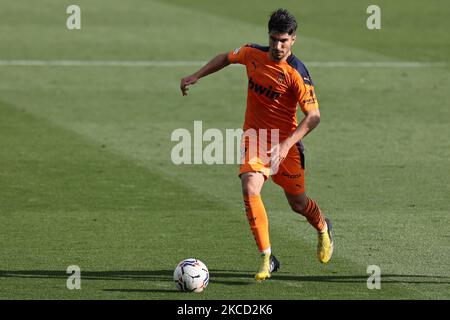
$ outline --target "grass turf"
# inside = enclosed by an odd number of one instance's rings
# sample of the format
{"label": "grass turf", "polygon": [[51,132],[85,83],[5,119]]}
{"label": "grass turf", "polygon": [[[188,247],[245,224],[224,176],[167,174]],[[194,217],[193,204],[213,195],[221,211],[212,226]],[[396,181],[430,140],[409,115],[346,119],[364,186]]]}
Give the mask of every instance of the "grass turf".
{"label": "grass turf", "polygon": [[[0,66],[0,231],[0,299],[435,299],[449,299],[449,161],[449,68],[309,68],[316,85],[323,122],[305,141],[308,193],[334,221],[336,250],[331,264],[322,267],[315,258],[316,234],[303,218],[291,213],[280,189],[269,182],[262,192],[269,215],[273,248],[283,267],[270,281],[256,285],[252,279],[258,261],[254,243],[243,212],[236,166],[175,166],[170,162],[171,132],[177,128],[192,129],[194,120],[202,120],[205,128],[240,128],[245,108],[245,72],[236,66],[201,80],[185,98],[178,93],[179,78],[194,71],[196,67],[153,67],[149,68],[105,67],[38,67]],[[230,2],[215,7],[204,1],[186,3],[181,1],[135,1],[134,7],[119,1],[82,1],[82,31],[65,30],[67,1],[42,1],[42,7],[31,6],[31,0],[0,5],[0,59],[77,60],[203,60],[247,42],[266,43],[266,14],[275,8],[268,2]],[[326,0],[320,10],[308,2],[286,5],[301,17],[301,31],[294,51],[304,61],[448,61],[448,43],[440,30],[448,30],[448,22],[441,18],[450,6],[441,1],[432,1],[425,11],[418,2],[405,8],[405,1],[381,4],[383,28],[380,32],[365,29],[365,6],[358,1],[348,1],[339,9]],[[179,260],[193,256],[203,260],[212,272],[210,286],[200,295],[179,294],[174,288],[172,273]],[[66,288],[66,267],[75,264],[81,267],[82,289],[71,291]],[[373,264],[382,267],[382,290],[368,290],[366,267]]]}

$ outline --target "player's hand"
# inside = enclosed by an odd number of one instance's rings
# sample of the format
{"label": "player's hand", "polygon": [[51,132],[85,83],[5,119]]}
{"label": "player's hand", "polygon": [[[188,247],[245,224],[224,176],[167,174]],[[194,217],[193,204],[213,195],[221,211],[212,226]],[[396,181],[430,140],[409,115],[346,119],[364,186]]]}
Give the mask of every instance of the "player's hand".
{"label": "player's hand", "polygon": [[186,96],[189,89],[188,86],[192,85],[196,83],[198,79],[195,75],[191,75],[182,79],[181,78],[180,88],[182,92],[183,96]]}
{"label": "player's hand", "polygon": [[270,154],[271,168],[272,169],[274,175],[278,170],[279,166],[281,163],[286,157],[289,151],[289,147],[286,143],[282,142],[281,142],[270,149],[268,153]]}

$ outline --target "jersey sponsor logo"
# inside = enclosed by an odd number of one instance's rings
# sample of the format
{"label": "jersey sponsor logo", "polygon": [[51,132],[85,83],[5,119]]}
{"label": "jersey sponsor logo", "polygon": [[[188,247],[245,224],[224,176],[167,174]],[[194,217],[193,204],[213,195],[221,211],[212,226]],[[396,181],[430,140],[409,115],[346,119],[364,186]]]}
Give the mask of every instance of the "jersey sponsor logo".
{"label": "jersey sponsor logo", "polygon": [[304,99],[302,102],[305,104],[309,104],[316,103],[316,100],[314,92],[311,88],[309,91],[310,97],[308,99]]}
{"label": "jersey sponsor logo", "polygon": [[250,76],[248,84],[250,90],[252,90],[260,95],[264,95],[269,98],[275,100],[279,98],[281,94],[281,93],[274,91],[272,86],[268,85],[270,86],[268,88],[253,81],[253,80]]}
{"label": "jersey sponsor logo", "polygon": [[314,104],[316,101],[314,97],[312,97],[307,99],[306,99],[301,102],[304,104]]}

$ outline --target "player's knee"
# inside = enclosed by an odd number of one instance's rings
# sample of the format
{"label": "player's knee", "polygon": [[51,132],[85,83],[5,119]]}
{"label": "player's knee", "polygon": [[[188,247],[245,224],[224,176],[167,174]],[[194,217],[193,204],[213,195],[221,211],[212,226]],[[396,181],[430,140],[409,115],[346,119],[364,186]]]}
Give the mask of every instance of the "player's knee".
{"label": "player's knee", "polygon": [[241,176],[242,186],[242,191],[244,196],[256,196],[260,195],[261,189],[264,182],[264,178],[257,173],[246,173]]}
{"label": "player's knee", "polygon": [[260,189],[250,184],[243,184],[242,189],[243,195],[248,197],[249,196],[256,196],[260,195]]}

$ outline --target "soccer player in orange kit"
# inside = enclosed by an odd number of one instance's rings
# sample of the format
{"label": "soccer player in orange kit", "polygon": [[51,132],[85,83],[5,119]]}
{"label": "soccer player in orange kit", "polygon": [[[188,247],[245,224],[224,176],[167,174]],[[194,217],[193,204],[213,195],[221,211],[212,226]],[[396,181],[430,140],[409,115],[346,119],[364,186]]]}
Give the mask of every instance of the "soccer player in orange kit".
{"label": "soccer player in orange kit", "polygon": [[[240,166],[240,176],[247,218],[261,255],[261,265],[255,276],[255,281],[261,281],[271,277],[271,273],[279,270],[280,264],[271,251],[268,219],[260,194],[265,181],[271,176],[273,181],[284,189],[287,200],[293,211],[303,215],[318,232],[318,240],[317,255],[320,262],[327,263],[331,258],[333,251],[332,225],[329,219],[324,217],[317,203],[306,195],[304,180],[305,159],[301,140],[319,124],[320,114],[313,84],[308,71],[302,62],[292,54],[291,49],[296,39],[297,23],[294,16],[284,9],[279,9],[272,13],[268,23],[269,39],[269,46],[263,46],[248,44],[230,52],[219,54],[195,73],[182,79],[180,86],[183,95],[187,95],[188,86],[195,84],[200,78],[217,71],[232,63],[238,63],[246,66],[248,81],[248,89],[247,106],[243,130],[278,129],[280,143],[273,146],[269,144],[270,164],[258,157],[250,161],[248,146],[245,141],[245,160]],[[297,107],[298,103],[305,117],[298,124],[297,117]],[[273,167],[278,168],[273,175]]]}

